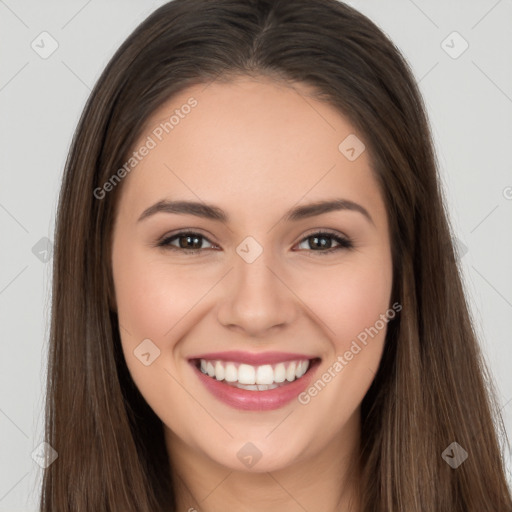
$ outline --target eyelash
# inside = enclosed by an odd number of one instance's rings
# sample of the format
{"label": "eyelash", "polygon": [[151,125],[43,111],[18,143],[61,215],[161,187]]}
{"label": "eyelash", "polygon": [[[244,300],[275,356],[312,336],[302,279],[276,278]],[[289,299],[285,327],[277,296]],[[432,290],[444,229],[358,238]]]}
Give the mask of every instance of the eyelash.
{"label": "eyelash", "polygon": [[[331,254],[336,251],[346,249],[351,249],[354,247],[352,242],[347,238],[336,233],[328,231],[315,231],[303,237],[298,244],[300,244],[310,238],[315,236],[319,238],[330,238],[340,245],[326,250],[305,250],[308,252],[312,252],[323,255],[327,254]],[[189,249],[177,247],[170,245],[170,242],[183,236],[187,235],[205,240],[214,245],[207,237],[198,233],[190,231],[181,231],[159,241],[155,246],[174,251],[179,251],[192,256],[198,255],[206,249]]]}

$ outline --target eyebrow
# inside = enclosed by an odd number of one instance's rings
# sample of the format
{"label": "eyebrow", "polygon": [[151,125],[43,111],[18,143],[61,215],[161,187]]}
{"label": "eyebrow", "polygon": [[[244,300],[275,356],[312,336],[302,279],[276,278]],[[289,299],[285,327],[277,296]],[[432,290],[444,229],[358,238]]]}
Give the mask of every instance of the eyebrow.
{"label": "eyebrow", "polygon": [[[140,216],[138,221],[141,221],[157,213],[182,214],[187,214],[225,223],[229,223],[229,215],[217,206],[200,202],[188,201],[176,201],[162,200],[147,208]],[[338,211],[353,211],[361,213],[368,221],[375,225],[374,221],[368,211],[361,205],[352,201],[343,199],[317,201],[309,204],[296,207],[286,212],[283,218],[285,222],[293,222],[331,212]]]}

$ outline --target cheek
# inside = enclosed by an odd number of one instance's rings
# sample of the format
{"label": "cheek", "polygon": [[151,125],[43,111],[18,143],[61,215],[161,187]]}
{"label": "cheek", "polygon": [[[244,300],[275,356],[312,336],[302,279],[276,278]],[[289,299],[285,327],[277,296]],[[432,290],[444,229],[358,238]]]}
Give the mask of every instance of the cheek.
{"label": "cheek", "polygon": [[209,281],[196,274],[197,282],[191,273],[176,267],[172,267],[162,264],[162,260],[149,257],[142,252],[133,251],[130,255],[119,254],[113,259],[114,269],[114,281],[119,321],[135,337],[149,338],[162,341],[169,338],[169,332],[187,313],[191,309],[201,296],[203,288],[207,288]]}
{"label": "cheek", "polygon": [[386,257],[354,260],[349,263],[340,265],[330,269],[323,279],[315,279],[315,292],[310,295],[309,307],[322,319],[326,335],[333,343],[337,352],[347,350],[352,340],[367,329],[374,325],[388,309],[391,296],[392,278],[391,261]]}
{"label": "cheek", "polygon": [[[169,410],[178,411],[177,417],[182,417],[188,401],[186,392],[172,376],[176,376],[172,355],[180,338],[185,335],[187,326],[183,319],[204,292],[198,295],[197,288],[193,285],[185,272],[181,272],[159,263],[142,251],[133,250],[129,252],[122,249],[120,244],[113,256],[113,274],[122,348],[128,369],[137,387],[150,406],[162,420],[170,420],[164,416]],[[150,354],[144,363],[144,353]]]}
{"label": "cheek", "polygon": [[360,258],[352,263],[340,266],[336,271],[330,271],[329,278],[324,280],[326,286],[321,286],[313,298],[311,309],[319,313],[325,327],[325,334],[330,341],[328,352],[317,380],[311,386],[300,398],[300,402],[317,415],[328,409],[331,413],[329,430],[332,435],[358,407],[372,382],[379,365],[384,345],[388,322],[381,319],[395,316],[390,303],[392,284],[392,268],[391,257],[383,251],[371,258]]}

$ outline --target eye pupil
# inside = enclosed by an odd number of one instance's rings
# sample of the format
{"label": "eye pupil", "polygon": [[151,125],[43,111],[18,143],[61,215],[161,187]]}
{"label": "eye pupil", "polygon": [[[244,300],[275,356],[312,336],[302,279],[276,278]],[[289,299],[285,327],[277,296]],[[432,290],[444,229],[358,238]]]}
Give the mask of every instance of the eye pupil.
{"label": "eye pupil", "polygon": [[[200,242],[201,237],[199,236],[188,236],[182,235],[179,237],[180,243],[179,241],[180,248],[187,249],[200,249],[201,247],[201,240]],[[189,243],[192,240],[199,243],[194,243],[192,242],[193,247],[190,247]],[[186,240],[185,242],[182,240]]]}
{"label": "eye pupil", "polygon": [[[309,237],[310,240],[314,240],[314,243],[310,246],[314,247],[321,248],[330,248],[331,243],[332,241],[329,236],[313,236]],[[321,241],[320,243],[317,241]],[[326,241],[329,240],[329,242]]]}

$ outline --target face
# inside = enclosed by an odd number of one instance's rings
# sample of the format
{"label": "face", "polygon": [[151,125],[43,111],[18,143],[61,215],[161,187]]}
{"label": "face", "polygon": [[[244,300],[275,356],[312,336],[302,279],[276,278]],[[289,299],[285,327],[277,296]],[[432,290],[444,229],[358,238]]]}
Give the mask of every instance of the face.
{"label": "face", "polygon": [[[357,438],[360,404],[379,366],[388,321],[395,313],[391,306],[392,268],[388,223],[385,206],[361,139],[348,121],[331,106],[313,99],[307,86],[298,84],[291,88],[266,79],[239,78],[230,82],[194,86],[178,94],[154,113],[133,151],[138,151],[137,162],[123,180],[114,227],[112,261],[116,305],[125,360],[136,386],[164,424],[169,452],[238,470],[271,471],[332,455],[332,448],[349,450]],[[252,470],[250,456],[260,457]],[[330,201],[330,207],[309,207]]]}

